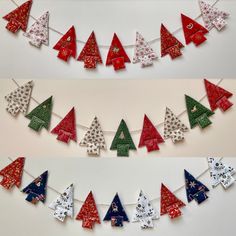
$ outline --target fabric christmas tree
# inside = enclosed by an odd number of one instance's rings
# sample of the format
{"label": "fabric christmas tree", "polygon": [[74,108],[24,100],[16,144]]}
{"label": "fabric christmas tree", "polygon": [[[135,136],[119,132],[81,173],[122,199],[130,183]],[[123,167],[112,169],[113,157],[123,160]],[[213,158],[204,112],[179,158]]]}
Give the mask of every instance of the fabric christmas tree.
{"label": "fabric christmas tree", "polygon": [[184,45],[168,31],[166,27],[165,27],[162,23],[160,32],[161,38],[161,57],[163,57],[167,55],[168,54],[170,55],[172,59],[174,59],[182,55],[181,51],[180,49],[184,47]]}
{"label": "fabric christmas tree", "polygon": [[54,210],[54,214],[53,215],[54,217],[62,222],[64,221],[67,216],[73,218],[74,204],[73,194],[74,190],[73,184],[72,184],[68,187],[67,187],[65,191],[56,199],[49,205],[49,209],[50,208]]}
{"label": "fabric christmas tree", "polygon": [[164,138],[166,139],[171,138],[174,144],[175,143],[184,139],[184,132],[186,132],[188,131],[188,127],[180,121],[180,120],[170,109],[166,107],[166,111],[164,125]]}
{"label": "fabric christmas tree", "polygon": [[57,134],[57,140],[67,143],[71,140],[75,141],[75,142],[77,141],[76,128],[75,112],[74,107],[69,111],[69,112],[60,122],[51,132],[53,134]]}
{"label": "fabric christmas tree", "polygon": [[34,204],[38,203],[40,200],[43,204],[45,202],[46,198],[46,192],[48,175],[48,171],[46,171],[43,173],[38,177],[31,183],[22,190],[23,193],[27,194],[26,200],[31,203]]}
{"label": "fabric christmas tree", "polygon": [[35,108],[28,114],[25,117],[31,120],[28,126],[32,129],[38,132],[43,127],[47,129],[49,128],[50,120],[51,120],[52,106],[52,96],[46,100]]}
{"label": "fabric christmas tree", "polygon": [[0,183],[4,188],[9,190],[10,189],[15,185],[16,186],[19,188],[20,187],[22,178],[23,170],[25,159],[24,157],[20,157],[7,166],[0,171],[0,176],[2,176],[3,177]]}
{"label": "fabric christmas tree", "polygon": [[42,44],[48,46],[49,42],[49,12],[45,12],[40,18],[36,20],[36,21],[24,35],[26,37],[30,39],[29,43],[34,46],[39,48]]}
{"label": "fabric christmas tree", "polygon": [[138,222],[138,220],[141,224],[141,228],[144,229],[149,228],[153,228],[153,220],[160,218],[158,216],[158,214],[156,210],[155,210],[146,196],[141,189],[138,199],[138,200],[134,213],[133,217],[132,222]]}
{"label": "fabric christmas tree", "polygon": [[171,219],[173,219],[178,217],[182,215],[180,208],[185,206],[185,204],[179,199],[163,184],[161,186],[161,215],[168,214]]}
{"label": "fabric christmas tree", "polygon": [[143,36],[138,32],[136,32],[136,42],[134,52],[133,63],[136,63],[141,62],[141,66],[144,67],[149,66],[153,64],[153,60],[157,59],[158,57],[157,55],[151,47],[148,42],[146,42]]}
{"label": "fabric christmas tree", "polygon": [[67,32],[66,34],[62,36],[62,37],[53,48],[54,49],[59,51],[58,56],[58,58],[62,60],[67,62],[70,57],[76,58],[76,35],[74,26],[72,26]]}
{"label": "fabric christmas tree", "polygon": [[233,183],[234,185],[235,180],[233,177],[233,176],[236,172],[236,170],[232,167],[225,164],[218,158],[208,158],[208,162],[209,166],[210,175],[212,182],[212,187],[215,187],[221,183],[222,185],[225,189],[229,188]]}
{"label": "fabric christmas tree", "polygon": [[96,40],[95,34],[96,33],[92,32],[83,49],[80,54],[78,58],[78,61],[84,61],[84,67],[88,69],[92,69],[96,68],[96,64],[99,63],[103,64],[102,60],[98,46]]}
{"label": "fabric christmas tree", "polygon": [[129,220],[119,198],[118,193],[117,193],[114,198],[108,210],[104,219],[104,221],[111,221],[111,225],[117,227],[123,227],[123,223],[124,221],[129,222]]}
{"label": "fabric christmas tree", "polygon": [[208,126],[212,123],[209,119],[208,117],[209,117],[215,113],[213,112],[194,99],[189,96],[185,95],[187,111],[191,128],[191,129],[195,127],[197,124],[202,128],[204,128]]}
{"label": "fabric christmas tree", "polygon": [[5,97],[8,103],[8,105],[6,109],[11,115],[15,116],[20,112],[21,112],[25,115],[27,112],[29,104],[31,98],[31,94],[33,86],[33,81],[30,81],[25,84],[21,86],[6,96]]}
{"label": "fabric christmas tree", "polygon": [[97,117],[95,117],[89,129],[86,133],[84,137],[80,143],[81,146],[86,146],[87,148],[87,153],[90,155],[96,155],[96,156],[100,155],[100,149],[106,149],[105,139],[103,133],[102,129]]}
{"label": "fabric christmas tree", "polygon": [[186,44],[188,44],[191,42],[192,42],[197,46],[201,44],[208,39],[204,36],[204,35],[208,33],[208,30],[198,23],[192,19],[182,14],[181,13],[183,29],[185,38]]}
{"label": "fabric christmas tree", "polygon": [[199,1],[200,7],[200,8],[205,26],[208,30],[210,30],[214,27],[216,27],[219,31],[227,25],[226,18],[230,17],[229,16],[229,14],[223,11],[218,10],[217,8],[203,1]]}
{"label": "fabric christmas tree", "polygon": [[26,31],[28,23],[29,16],[32,3],[32,0],[29,0],[5,16],[2,18],[9,22],[8,23],[6,27],[6,29],[7,29],[13,33],[15,33],[19,31],[21,29],[24,31]]}
{"label": "fabric christmas tree", "polygon": [[233,95],[232,93],[212,83],[205,79],[204,81],[208,99],[212,111],[213,111],[219,108],[223,111],[225,111],[229,109],[233,104],[227,99],[229,98]]}
{"label": "fabric christmas tree", "polygon": [[144,117],[143,127],[142,132],[140,137],[139,146],[140,147],[146,146],[148,152],[150,152],[155,150],[159,150],[158,144],[161,143],[165,142],[155,127],[146,115]]}
{"label": "fabric christmas tree", "polygon": [[209,197],[205,194],[210,190],[208,188],[195,178],[188,172],[185,170],[184,169],[185,177],[186,191],[188,202],[190,202],[194,199],[199,204],[206,200]]}
{"label": "fabric christmas tree", "polygon": [[90,192],[81,208],[79,213],[78,214],[76,218],[76,220],[83,220],[82,227],[90,229],[92,229],[95,223],[99,224],[101,223],[100,220],[98,212],[94,198],[92,192]]}
{"label": "fabric christmas tree", "polygon": [[116,34],[114,34],[110,48],[107,56],[106,65],[113,65],[114,69],[114,70],[118,70],[126,68],[125,67],[125,62],[130,62],[130,60],[125,51],[119,39]]}
{"label": "fabric christmas tree", "polygon": [[128,128],[124,120],[122,119],[115,136],[113,140],[111,145],[110,150],[117,150],[117,156],[129,156],[129,150],[136,150],[135,144],[134,144]]}

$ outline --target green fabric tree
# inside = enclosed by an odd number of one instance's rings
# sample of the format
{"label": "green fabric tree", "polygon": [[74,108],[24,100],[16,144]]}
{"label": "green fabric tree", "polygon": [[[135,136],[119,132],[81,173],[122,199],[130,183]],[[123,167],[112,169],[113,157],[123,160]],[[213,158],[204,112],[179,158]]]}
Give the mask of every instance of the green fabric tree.
{"label": "green fabric tree", "polygon": [[35,108],[28,114],[25,117],[31,120],[28,126],[29,127],[37,132],[41,130],[42,126],[43,127],[47,129],[49,128],[50,120],[51,120],[52,108],[52,96],[46,100]]}
{"label": "green fabric tree", "polygon": [[187,110],[188,115],[191,128],[191,129],[195,127],[197,124],[202,128],[204,128],[208,126],[212,123],[208,117],[209,117],[215,113],[213,112],[194,99],[189,96],[185,95],[186,104]]}
{"label": "green fabric tree", "polygon": [[136,148],[131,136],[128,128],[124,120],[122,119],[115,136],[113,140],[111,145],[110,150],[117,150],[117,156],[129,156],[129,150],[136,150]]}

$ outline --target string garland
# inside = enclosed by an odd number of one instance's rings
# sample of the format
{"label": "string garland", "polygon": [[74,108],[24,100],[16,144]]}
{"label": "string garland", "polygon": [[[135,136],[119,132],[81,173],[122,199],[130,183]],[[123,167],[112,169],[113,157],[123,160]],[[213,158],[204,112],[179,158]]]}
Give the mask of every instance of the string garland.
{"label": "string garland", "polygon": [[[87,131],[90,128],[87,126],[82,124],[76,123],[77,128],[80,128]],[[107,130],[103,130],[103,132],[104,134],[113,135],[117,132],[115,131]],[[136,134],[141,132],[143,130],[141,129],[137,129],[135,130],[131,130],[130,133],[132,134]],[[63,118],[62,116],[55,112],[52,112],[53,115],[58,118],[62,120]],[[187,112],[187,110],[185,109],[176,116],[179,118]],[[200,102],[207,98],[207,94],[204,94],[198,101]],[[39,105],[40,103],[39,101],[32,96],[31,97],[31,98],[35,103]],[[160,123],[155,125],[156,128],[160,127],[164,125],[164,121]],[[220,85],[223,81],[224,79],[222,78],[215,84]],[[16,80],[14,79],[11,80],[16,84],[17,87],[21,87],[20,86]]]}
{"label": "string garland", "polygon": [[[51,31],[60,35],[64,35],[65,34],[60,31],[56,29],[49,26],[49,30],[51,30]],[[148,43],[152,44],[160,40],[160,37],[157,37],[153,39],[148,41]],[[135,44],[127,44],[122,46],[125,48],[134,48],[135,46]],[[177,34],[177,33],[183,29],[184,28],[180,27],[171,33],[174,35]],[[110,45],[106,45],[98,44],[99,47],[104,48],[110,48]],[[20,5],[14,0],[10,0],[15,6],[19,7]],[[196,21],[197,21],[202,15],[203,14],[199,14],[198,16],[193,19]],[[78,40],[75,40],[79,43],[86,44],[86,42],[84,41],[76,39]],[[212,7],[216,5],[220,0],[217,0],[211,5]],[[37,21],[37,18],[35,17],[30,14],[30,17],[36,21]]]}
{"label": "string garland", "polygon": [[[198,175],[197,174],[196,179],[200,179],[203,176],[208,172],[210,168],[208,167],[202,172]],[[48,185],[47,184],[47,188],[59,195],[63,194],[62,193],[54,188]],[[33,179],[37,178],[27,170],[24,167],[24,173]],[[173,193],[177,193],[185,187],[185,184],[182,185],[173,191]],[[96,205],[101,206],[103,206],[106,207],[111,205],[107,203],[97,203]],[[134,203],[125,203],[122,205],[127,206],[134,206],[138,203],[136,202]],[[152,199],[149,201],[152,202],[160,200],[160,196],[157,197]],[[85,201],[75,198],[74,197],[74,201],[79,202],[81,204],[85,203],[83,202]],[[12,158],[8,157],[8,158],[12,163],[14,160]],[[223,157],[218,160],[222,161],[223,159]],[[207,161],[207,158],[206,159]]]}

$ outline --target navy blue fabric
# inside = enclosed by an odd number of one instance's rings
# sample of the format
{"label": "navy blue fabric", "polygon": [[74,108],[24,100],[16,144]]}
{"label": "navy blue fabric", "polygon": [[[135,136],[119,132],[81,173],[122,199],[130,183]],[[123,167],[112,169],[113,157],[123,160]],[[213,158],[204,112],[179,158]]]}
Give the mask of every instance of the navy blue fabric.
{"label": "navy blue fabric", "polygon": [[129,221],[129,220],[119,198],[118,193],[117,193],[114,198],[106,214],[106,215],[103,220],[106,221],[111,221],[112,226],[122,227],[123,225],[123,221]]}
{"label": "navy blue fabric", "polygon": [[26,200],[34,204],[35,204],[39,201],[43,202],[44,204],[46,197],[46,191],[48,175],[48,171],[46,171],[42,174],[31,183],[21,191],[29,195],[26,198]]}
{"label": "navy blue fabric", "polygon": [[191,202],[194,198],[198,203],[199,204],[206,200],[209,197],[205,194],[210,190],[208,188],[199,181],[192,176],[188,171],[184,170],[185,177],[186,189],[187,198],[188,202]]}

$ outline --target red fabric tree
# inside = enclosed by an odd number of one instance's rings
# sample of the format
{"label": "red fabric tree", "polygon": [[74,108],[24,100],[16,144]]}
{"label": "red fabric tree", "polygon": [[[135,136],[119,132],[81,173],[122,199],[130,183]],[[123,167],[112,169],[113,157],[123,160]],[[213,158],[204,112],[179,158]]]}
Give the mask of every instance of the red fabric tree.
{"label": "red fabric tree", "polygon": [[191,42],[195,42],[193,43],[197,46],[207,40],[207,39],[204,35],[208,33],[208,30],[198,23],[192,19],[187,16],[183,14],[181,14],[183,29],[186,42],[186,44],[189,44]]}
{"label": "red fabric tree", "polygon": [[96,40],[95,34],[93,30],[85,45],[78,58],[78,61],[84,61],[84,67],[90,69],[96,68],[96,64],[99,63],[103,64],[102,63],[102,59],[99,50]]}
{"label": "red fabric tree", "polygon": [[16,33],[20,28],[24,31],[26,31],[28,23],[29,16],[32,3],[32,0],[29,0],[5,16],[2,18],[8,21],[6,28],[13,33]]}
{"label": "red fabric tree", "polygon": [[74,26],[72,26],[67,32],[66,34],[62,36],[62,37],[53,48],[54,49],[59,51],[58,55],[58,59],[59,58],[65,61],[69,61],[67,60],[72,56],[74,59],[76,56],[76,35]]}
{"label": "red fabric tree", "polygon": [[90,192],[85,201],[78,214],[76,218],[76,220],[83,220],[82,227],[90,229],[92,229],[95,223],[101,224],[98,212],[94,198],[92,192]]}
{"label": "red fabric tree", "polygon": [[162,24],[161,27],[161,55],[162,57],[168,54],[170,55],[172,59],[176,59],[174,58],[181,56],[182,54],[180,49],[184,47],[184,45],[168,31],[166,27]]}
{"label": "red fabric tree", "polygon": [[209,103],[212,111],[217,110],[215,109],[219,108],[223,111],[225,111],[229,109],[233,104],[227,99],[229,98],[233,95],[232,93],[212,83],[205,79],[204,81],[207,94]]}
{"label": "red fabric tree", "polygon": [[186,205],[174,195],[163,183],[161,186],[161,215],[167,214],[169,215],[171,219],[173,219],[181,215],[182,214],[179,208],[180,208]]}
{"label": "red fabric tree", "polygon": [[106,65],[113,65],[114,69],[117,70],[124,69],[125,67],[125,62],[129,62],[130,64],[130,60],[125,51],[119,39],[116,34],[114,34],[112,42],[107,56]]}
{"label": "red fabric tree", "polygon": [[51,132],[52,134],[56,134],[58,135],[57,139],[60,141],[67,143],[70,141],[68,140],[72,140],[76,142],[77,138],[76,131],[76,126],[75,113],[74,106],[69,112],[63,119]]}
{"label": "red fabric tree", "polygon": [[0,183],[4,188],[9,189],[10,189],[15,185],[19,188],[21,184],[21,182],[23,171],[24,163],[25,159],[24,157],[20,157],[18,158],[10,164],[0,171],[0,174],[3,178],[1,182]]}
{"label": "red fabric tree", "polygon": [[150,152],[155,150],[159,150],[158,144],[161,143],[165,142],[155,127],[146,115],[144,117],[143,127],[140,139],[139,146],[140,147],[146,146],[149,153]]}

